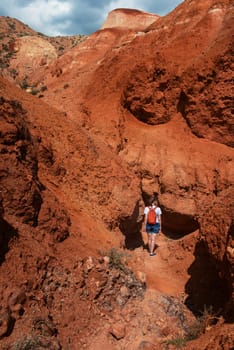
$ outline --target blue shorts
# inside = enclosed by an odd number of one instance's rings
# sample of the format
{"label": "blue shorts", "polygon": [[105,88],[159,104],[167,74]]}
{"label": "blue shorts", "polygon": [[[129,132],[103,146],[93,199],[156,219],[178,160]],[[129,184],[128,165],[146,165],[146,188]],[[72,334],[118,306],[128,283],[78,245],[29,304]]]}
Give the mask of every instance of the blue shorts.
{"label": "blue shorts", "polygon": [[146,226],[146,230],[147,234],[158,234],[160,229],[160,225],[159,223],[153,224],[148,224],[147,222]]}

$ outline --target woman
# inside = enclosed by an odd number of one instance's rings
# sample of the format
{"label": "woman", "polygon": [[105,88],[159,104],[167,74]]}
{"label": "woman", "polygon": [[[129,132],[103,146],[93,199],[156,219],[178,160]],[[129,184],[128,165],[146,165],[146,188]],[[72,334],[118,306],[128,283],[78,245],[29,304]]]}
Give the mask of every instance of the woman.
{"label": "woman", "polygon": [[157,255],[154,253],[155,245],[155,238],[157,234],[161,232],[161,217],[162,213],[161,209],[158,205],[157,201],[155,199],[149,206],[145,207],[144,212],[144,225],[148,238],[148,245],[150,257],[151,256]]}

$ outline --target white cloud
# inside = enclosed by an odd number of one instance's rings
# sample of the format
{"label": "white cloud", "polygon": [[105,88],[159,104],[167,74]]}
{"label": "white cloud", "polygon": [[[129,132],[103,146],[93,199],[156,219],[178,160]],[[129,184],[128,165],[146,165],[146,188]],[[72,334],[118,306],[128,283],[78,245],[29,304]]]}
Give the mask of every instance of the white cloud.
{"label": "white cloud", "polygon": [[13,17],[18,19],[31,27],[31,28],[44,34],[53,36],[58,35],[89,34],[99,29],[109,12],[117,8],[128,8],[137,9],[161,15],[166,14],[183,1],[181,0],[148,0],[143,2],[142,0],[88,0],[84,1],[80,0],[8,0],[0,3],[0,15]]}
{"label": "white cloud", "polygon": [[121,0],[112,0],[114,1],[110,1],[110,2],[107,6],[108,12],[116,8],[126,8],[135,9],[144,10],[144,8],[147,9],[147,4],[140,0],[127,0],[129,1]]}
{"label": "white cloud", "polygon": [[44,0],[36,0],[24,6],[16,7],[14,13],[15,11],[16,18],[20,18],[23,22],[33,27],[33,29],[48,33],[51,35],[59,35],[65,29],[69,27],[70,23],[69,21],[63,21],[63,17],[71,15],[72,9],[72,4],[68,2],[62,2],[58,0],[52,0],[48,1]]}

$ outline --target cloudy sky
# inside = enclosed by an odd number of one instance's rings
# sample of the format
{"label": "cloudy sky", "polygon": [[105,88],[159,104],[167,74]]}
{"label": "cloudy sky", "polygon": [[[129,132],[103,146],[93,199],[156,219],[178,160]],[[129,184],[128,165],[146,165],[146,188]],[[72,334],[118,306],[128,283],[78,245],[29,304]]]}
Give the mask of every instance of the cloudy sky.
{"label": "cloudy sky", "polygon": [[52,36],[61,35],[90,34],[98,30],[110,11],[117,8],[129,8],[142,10],[146,12],[154,13],[162,16],[172,11],[183,0],[8,0],[4,1],[0,0],[0,15],[16,18],[28,25],[33,29],[46,35]]}

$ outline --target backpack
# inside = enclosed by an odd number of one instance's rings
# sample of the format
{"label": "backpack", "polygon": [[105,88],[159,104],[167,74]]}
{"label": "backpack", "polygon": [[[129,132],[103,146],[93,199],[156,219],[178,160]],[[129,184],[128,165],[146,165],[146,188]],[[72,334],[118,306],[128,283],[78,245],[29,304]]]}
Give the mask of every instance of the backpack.
{"label": "backpack", "polygon": [[156,222],[156,215],[155,208],[151,208],[153,207],[149,208],[149,211],[147,215],[147,223],[150,224],[155,224]]}

